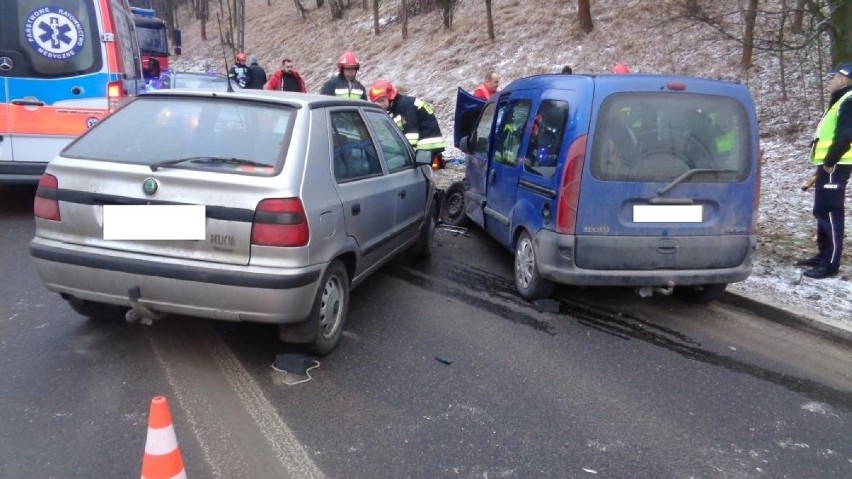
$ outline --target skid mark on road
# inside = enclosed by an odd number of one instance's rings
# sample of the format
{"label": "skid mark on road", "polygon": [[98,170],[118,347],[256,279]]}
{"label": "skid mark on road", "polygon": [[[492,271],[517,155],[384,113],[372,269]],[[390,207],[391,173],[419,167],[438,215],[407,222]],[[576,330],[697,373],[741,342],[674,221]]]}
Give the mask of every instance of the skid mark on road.
{"label": "skid mark on road", "polygon": [[[170,324],[158,324],[146,329],[146,335],[152,345],[157,359],[164,369],[180,406],[190,423],[192,431],[214,476],[218,478],[292,477],[305,478],[323,477],[322,473],[263,394],[262,390],[232,352],[207,321],[173,317]],[[181,443],[181,426],[174,424],[179,444]]]}

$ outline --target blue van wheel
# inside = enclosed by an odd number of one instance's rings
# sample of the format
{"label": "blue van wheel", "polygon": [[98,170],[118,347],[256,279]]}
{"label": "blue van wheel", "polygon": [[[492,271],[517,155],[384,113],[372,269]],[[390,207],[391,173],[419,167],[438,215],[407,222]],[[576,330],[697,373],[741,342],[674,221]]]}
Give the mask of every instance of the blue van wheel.
{"label": "blue van wheel", "polygon": [[534,246],[531,238],[528,232],[523,231],[518,239],[515,249],[515,259],[514,274],[516,287],[521,296],[529,300],[540,299],[549,297],[553,291],[554,287],[553,283],[541,277],[538,270]]}
{"label": "blue van wheel", "polygon": [[461,182],[456,182],[448,187],[442,198],[441,205],[441,219],[445,224],[458,227],[464,225],[466,221],[464,202],[464,184]]}

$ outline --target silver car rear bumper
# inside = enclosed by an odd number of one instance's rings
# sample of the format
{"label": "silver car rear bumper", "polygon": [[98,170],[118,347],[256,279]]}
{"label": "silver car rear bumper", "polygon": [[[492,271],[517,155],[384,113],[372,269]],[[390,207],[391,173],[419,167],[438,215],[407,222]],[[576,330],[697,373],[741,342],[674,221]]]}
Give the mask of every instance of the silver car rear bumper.
{"label": "silver car rear bumper", "polygon": [[301,322],[308,318],[313,301],[305,298],[314,298],[320,282],[322,271],[321,265],[305,268],[276,268],[208,263],[176,258],[152,260],[151,256],[68,244],[37,237],[30,243],[30,251],[38,272],[49,291],[64,293],[85,300],[131,307],[131,290],[138,288],[138,302],[152,311],[234,321],[246,321],[277,324]]}

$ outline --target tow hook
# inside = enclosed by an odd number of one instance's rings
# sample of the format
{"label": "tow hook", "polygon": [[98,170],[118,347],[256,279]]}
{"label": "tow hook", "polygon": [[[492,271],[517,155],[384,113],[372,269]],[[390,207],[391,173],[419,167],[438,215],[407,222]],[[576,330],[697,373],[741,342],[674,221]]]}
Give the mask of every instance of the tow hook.
{"label": "tow hook", "polygon": [[636,294],[643,298],[647,298],[652,297],[654,293],[658,293],[663,295],[668,296],[672,294],[675,286],[673,281],[669,281],[665,286],[648,286],[636,288]]}
{"label": "tow hook", "polygon": [[131,303],[131,309],[127,311],[125,318],[127,322],[132,323],[138,322],[143,325],[152,325],[153,321],[161,319],[167,314],[155,312],[143,305],[138,301],[141,296],[141,288],[138,286],[134,286],[128,290],[128,296]]}

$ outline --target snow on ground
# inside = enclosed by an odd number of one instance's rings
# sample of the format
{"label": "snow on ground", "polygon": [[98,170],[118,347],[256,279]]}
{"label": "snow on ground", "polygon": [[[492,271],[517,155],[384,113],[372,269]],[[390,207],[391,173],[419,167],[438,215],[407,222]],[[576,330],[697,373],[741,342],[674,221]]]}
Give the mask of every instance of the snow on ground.
{"label": "snow on ground", "polygon": [[[607,72],[613,63],[626,62],[634,72],[667,72],[743,82],[749,86],[759,113],[763,154],[761,201],[757,225],[759,240],[753,275],[746,281],[731,285],[728,290],[782,307],[852,331],[852,250],[848,250],[839,277],[817,281],[803,277],[794,260],[814,255],[814,221],[810,212],[813,194],[799,189],[811,172],[806,160],[809,140],[825,106],[822,57],[811,51],[784,54],[785,77],[781,77],[781,59],[758,51],[747,76],[739,73],[739,45],[720,37],[716,31],[679,19],[672,2],[665,0],[628,1],[600,0],[592,3],[595,30],[586,36],[577,30],[574,2],[559,0],[493,0],[493,13],[497,40],[487,39],[483,3],[478,0],[459,0],[452,31],[442,31],[437,12],[409,18],[408,39],[402,40],[399,20],[393,21],[399,1],[381,1],[382,34],[375,36],[370,15],[353,2],[344,19],[330,23],[328,8],[315,9],[312,2],[301,2],[308,9],[306,21],[299,20],[293,3],[285,0],[246,0],[246,48],[271,74],[285,57],[292,59],[313,93],[335,69],[336,59],[344,49],[357,51],[362,65],[358,78],[366,85],[378,78],[389,78],[403,91],[428,101],[434,107],[448,145],[452,143],[452,118],[457,87],[473,90],[487,70],[494,69],[502,74],[504,85],[515,78],[546,72],[559,72],[566,63],[577,72]],[[216,22],[207,23],[208,41],[201,40],[199,23],[183,10],[179,21],[183,31],[183,56],[172,60],[174,70],[224,72],[225,57],[229,63],[234,56],[220,47]],[[458,167],[439,172],[439,183],[447,184],[464,173]],[[730,8],[731,0],[719,0],[714,7]],[[781,0],[767,0],[761,4],[768,8]],[[460,156],[457,149],[451,148],[448,156]]]}

